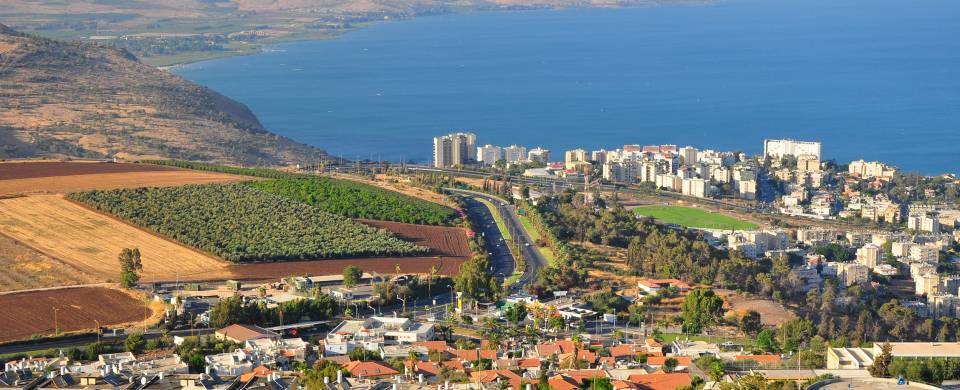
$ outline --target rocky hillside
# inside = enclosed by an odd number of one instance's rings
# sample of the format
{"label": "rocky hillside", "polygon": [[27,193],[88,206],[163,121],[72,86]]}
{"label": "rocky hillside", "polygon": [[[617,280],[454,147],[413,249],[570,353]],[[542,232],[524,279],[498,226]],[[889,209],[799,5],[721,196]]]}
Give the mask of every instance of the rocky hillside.
{"label": "rocky hillside", "polygon": [[323,151],[268,132],[246,106],[171,73],[143,64],[126,51],[90,43],[66,42],[26,35],[0,25],[0,158],[51,156],[142,158],[172,158],[238,164],[289,164],[317,158]]}

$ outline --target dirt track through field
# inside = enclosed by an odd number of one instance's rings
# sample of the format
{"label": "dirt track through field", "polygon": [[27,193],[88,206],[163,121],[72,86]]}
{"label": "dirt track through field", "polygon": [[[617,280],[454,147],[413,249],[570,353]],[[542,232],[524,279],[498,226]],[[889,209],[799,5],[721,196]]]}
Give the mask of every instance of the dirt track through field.
{"label": "dirt track through field", "polygon": [[[0,294],[0,319],[0,342],[5,342],[26,339],[39,334],[53,334],[55,329],[54,318],[54,311],[56,308],[56,320],[61,332],[69,332],[95,328],[98,320],[101,326],[106,326],[139,322],[144,321],[145,303],[123,292],[103,287],[78,288],[38,291],[10,294]],[[147,310],[146,315],[151,316],[153,311]]]}

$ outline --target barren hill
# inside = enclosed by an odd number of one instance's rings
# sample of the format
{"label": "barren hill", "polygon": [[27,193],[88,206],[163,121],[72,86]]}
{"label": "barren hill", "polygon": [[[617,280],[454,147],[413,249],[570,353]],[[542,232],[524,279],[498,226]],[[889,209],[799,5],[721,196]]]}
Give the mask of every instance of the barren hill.
{"label": "barren hill", "polygon": [[286,164],[317,157],[322,151],[268,132],[246,106],[178,76],[141,63],[131,54],[123,50],[91,43],[66,42],[22,34],[0,25],[0,158],[47,156],[117,157],[122,158],[158,157],[246,164]]}

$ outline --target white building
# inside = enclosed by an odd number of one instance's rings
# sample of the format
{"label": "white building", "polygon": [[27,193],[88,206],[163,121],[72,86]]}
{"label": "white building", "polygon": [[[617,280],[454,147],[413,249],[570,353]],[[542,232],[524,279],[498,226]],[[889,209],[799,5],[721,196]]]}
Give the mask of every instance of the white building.
{"label": "white building", "polygon": [[503,149],[498,146],[488,144],[477,148],[477,161],[489,165],[493,165],[499,160],[503,158]]}
{"label": "white building", "polygon": [[527,155],[527,149],[522,146],[512,145],[507,147],[503,148],[503,158],[509,163],[517,163],[526,161]]}
{"label": "white building", "polygon": [[453,133],[447,135],[434,137],[433,142],[433,147],[434,167],[443,168],[466,164],[474,160],[476,148],[476,135],[472,133]]}
{"label": "white building", "polygon": [[924,213],[920,213],[912,214],[908,217],[907,222],[908,228],[918,231],[930,232],[935,234],[939,234],[941,229],[938,212],[926,212]]}
{"label": "white building", "polygon": [[785,139],[780,140],[766,139],[764,142],[764,155],[770,157],[781,158],[785,156],[791,156],[798,157],[802,155],[815,155],[817,159],[821,159],[821,142],[816,142],[800,141]]}
{"label": "white building", "polygon": [[872,177],[890,179],[895,175],[896,169],[892,168],[881,162],[867,162],[861,159],[861,160],[851,162],[848,167],[849,174],[854,174],[864,178],[868,178]]}
{"label": "white building", "polygon": [[939,261],[939,247],[935,245],[926,244],[924,245],[912,245],[910,248],[910,259],[917,262],[936,263]]}
{"label": "white building", "polygon": [[391,317],[371,317],[364,320],[346,320],[342,322],[328,334],[325,340],[325,351],[334,354],[347,354],[357,348],[364,348],[371,351],[379,351],[383,345],[409,344],[414,342],[429,341],[433,339],[435,335],[434,325],[421,323],[402,317],[397,318]]}
{"label": "white building", "polygon": [[707,197],[709,188],[709,184],[706,180],[702,179],[682,179],[682,194],[687,195],[703,198]]}

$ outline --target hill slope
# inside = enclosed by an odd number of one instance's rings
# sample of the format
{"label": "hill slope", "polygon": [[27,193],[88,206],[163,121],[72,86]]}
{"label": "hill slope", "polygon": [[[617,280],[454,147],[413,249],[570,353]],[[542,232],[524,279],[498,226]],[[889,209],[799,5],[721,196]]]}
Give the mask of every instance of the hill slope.
{"label": "hill slope", "polygon": [[238,164],[287,164],[317,157],[322,151],[268,132],[246,106],[175,75],[141,63],[131,54],[123,50],[90,43],[64,42],[22,34],[0,25],[0,158],[47,156],[115,157],[124,158],[174,158]]}

